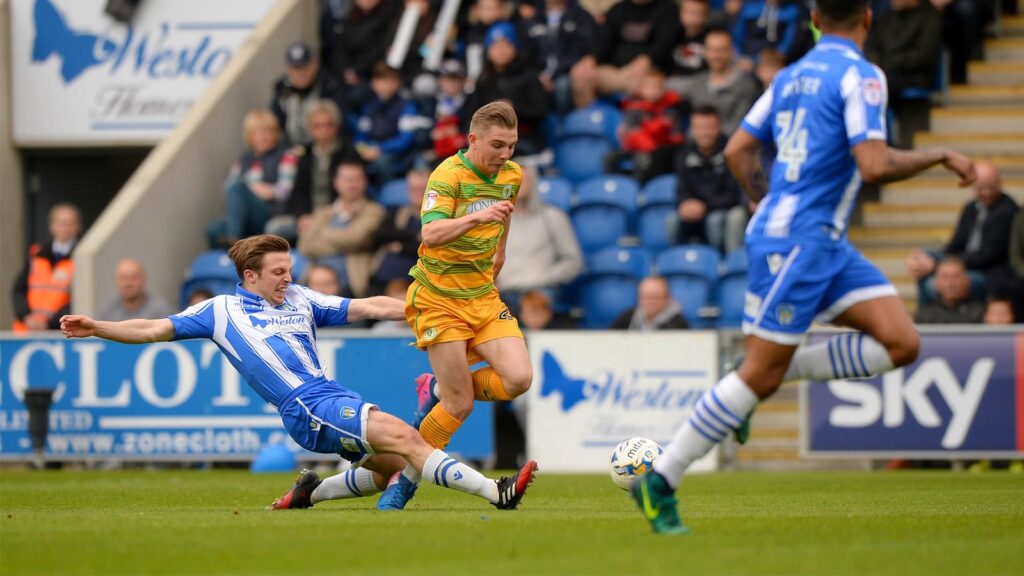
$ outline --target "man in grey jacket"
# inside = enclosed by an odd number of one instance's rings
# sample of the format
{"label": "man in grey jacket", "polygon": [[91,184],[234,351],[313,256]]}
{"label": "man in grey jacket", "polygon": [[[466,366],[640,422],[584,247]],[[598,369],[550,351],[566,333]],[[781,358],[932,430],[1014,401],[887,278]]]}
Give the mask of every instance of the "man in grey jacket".
{"label": "man in grey jacket", "polygon": [[577,279],[583,268],[583,258],[579,244],[568,216],[559,208],[545,204],[534,190],[536,179],[531,175],[520,189],[512,216],[506,252],[506,260],[498,281],[498,286],[504,302],[517,309],[519,297],[530,290],[544,293],[552,302],[557,299],[556,289]]}

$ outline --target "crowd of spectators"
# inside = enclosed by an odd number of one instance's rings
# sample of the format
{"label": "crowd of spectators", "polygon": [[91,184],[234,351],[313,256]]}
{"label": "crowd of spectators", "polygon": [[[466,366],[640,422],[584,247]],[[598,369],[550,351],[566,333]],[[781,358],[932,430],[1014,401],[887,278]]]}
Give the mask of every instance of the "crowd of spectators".
{"label": "crowd of spectators", "polygon": [[[226,212],[207,228],[210,248],[225,248],[241,237],[266,232],[287,237],[314,265],[308,274],[333,273],[338,293],[356,296],[401,292],[419,245],[418,207],[428,174],[437,163],[465,147],[469,117],[476,108],[495,99],[509,100],[517,112],[520,130],[516,158],[532,170],[513,217],[508,259],[498,283],[516,309],[527,294],[532,317],[543,318],[545,305],[561,319],[560,296],[583,272],[585,259],[566,214],[531,192],[540,176],[557,172],[552,158],[561,121],[573,111],[618,109],[617,146],[604,160],[607,172],[632,175],[641,185],[667,173],[677,176],[677,217],[668,223],[674,243],[708,243],[724,255],[742,248],[744,227],[754,207],[744,198],[724,163],[721,149],[748,109],[783,66],[796,60],[814,45],[809,0],[468,0],[461,3],[436,71],[427,60],[443,1],[436,0],[322,0],[318,49],[299,40],[286,47],[280,77],[268,92],[267,108],[248,111],[242,124],[242,152],[227,174],[222,190]],[[904,92],[931,87],[943,42],[952,53],[953,82],[963,82],[958,51],[975,51],[991,9],[983,0],[879,0],[866,53],[888,73],[893,104],[899,108]],[[960,257],[973,281],[997,259],[1002,268],[997,294],[1020,288],[1020,269],[1015,274],[1006,249],[993,259],[976,253],[991,251],[989,237],[980,241],[970,229],[959,231],[946,252]],[[992,207],[981,199],[967,208],[961,229],[980,219],[989,235],[1011,214],[1004,194]],[[943,255],[921,253],[908,258],[928,300],[931,277]],[[403,11],[420,13],[406,54],[390,55]],[[379,196],[387,184],[403,179],[407,181],[408,203],[383,207]],[[46,314],[32,314],[20,304],[19,317],[38,325]],[[1009,246],[1009,223],[997,231]]]}

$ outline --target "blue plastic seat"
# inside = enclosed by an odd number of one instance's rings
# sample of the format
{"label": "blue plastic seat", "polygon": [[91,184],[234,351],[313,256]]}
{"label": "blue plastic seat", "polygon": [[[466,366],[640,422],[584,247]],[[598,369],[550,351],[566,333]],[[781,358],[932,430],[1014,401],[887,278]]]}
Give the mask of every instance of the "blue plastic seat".
{"label": "blue plastic seat", "polygon": [[676,195],[677,179],[675,175],[668,174],[658,177],[648,182],[640,192],[640,197],[637,232],[643,246],[654,252],[658,252],[667,248],[672,245],[677,229],[677,206]]}
{"label": "blue plastic seat", "polygon": [[588,271],[580,287],[579,300],[585,311],[583,326],[590,328],[607,328],[616,317],[626,310],[637,306],[637,290],[640,279],[650,274],[651,258],[644,249],[635,248],[609,248],[593,254],[588,260]]}
{"label": "blue plastic seat", "polygon": [[667,279],[672,296],[682,308],[690,324],[695,327],[707,327],[711,324],[699,315],[700,308],[710,305],[718,277],[718,269],[720,258],[716,249],[702,245],[686,245],[668,249],[659,254],[656,260],[656,268],[659,274]]}
{"label": "blue plastic seat", "polygon": [[181,305],[185,307],[191,294],[199,289],[205,289],[214,295],[227,294],[234,294],[238,278],[234,263],[230,259],[227,252],[223,250],[211,250],[196,257],[190,265],[186,273],[186,277],[181,289],[180,297]]}
{"label": "blue plastic seat", "polygon": [[717,303],[719,310],[719,315],[717,326],[721,328],[738,328],[742,324],[745,302],[745,296],[747,285],[747,273],[748,263],[745,249],[738,249],[727,255],[721,266],[722,272],[718,280],[717,291]]}
{"label": "blue plastic seat", "polygon": [[576,203],[570,214],[574,229],[583,252],[592,252],[618,243],[619,239],[630,233],[630,223],[635,214],[638,185],[634,179],[624,176],[598,176],[583,182],[577,189]]}
{"label": "blue plastic seat", "polygon": [[396,208],[408,204],[408,193],[406,183],[404,179],[396,179],[386,183],[381,190],[379,196],[379,203],[386,208]]}
{"label": "blue plastic seat", "polygon": [[568,180],[558,177],[540,178],[536,189],[545,203],[559,208],[568,213],[572,204],[572,185]]}
{"label": "blue plastic seat", "polygon": [[555,147],[555,165],[560,175],[573,183],[578,183],[590,178],[601,174],[604,170],[605,157],[614,150],[614,145],[602,136],[590,135],[577,135],[561,139]]}
{"label": "blue plastic seat", "polygon": [[599,136],[614,144],[618,141],[616,133],[623,117],[619,110],[606,104],[597,103],[585,108],[575,110],[567,115],[561,127],[561,138],[584,135]]}

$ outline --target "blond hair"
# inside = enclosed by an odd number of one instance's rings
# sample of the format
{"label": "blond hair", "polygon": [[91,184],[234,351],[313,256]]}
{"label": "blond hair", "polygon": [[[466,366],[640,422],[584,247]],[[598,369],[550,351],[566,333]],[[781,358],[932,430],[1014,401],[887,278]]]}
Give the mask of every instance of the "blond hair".
{"label": "blond hair", "polygon": [[281,252],[290,252],[290,245],[288,241],[278,236],[263,234],[249,237],[235,242],[228,252],[229,257],[235,265],[237,274],[240,280],[244,280],[244,270],[252,270],[258,274],[262,273],[263,263],[263,256],[268,253]]}
{"label": "blond hair", "polygon": [[496,101],[485,105],[477,110],[472,117],[470,125],[470,132],[476,132],[490,126],[497,126],[509,129],[516,129],[518,124],[516,114],[512,106],[504,101]]}
{"label": "blond hair", "polygon": [[279,140],[281,134],[280,127],[276,117],[270,110],[264,109],[255,109],[249,111],[245,116],[243,122],[243,140],[246,147],[251,149],[251,137],[253,132],[261,128],[270,128]]}

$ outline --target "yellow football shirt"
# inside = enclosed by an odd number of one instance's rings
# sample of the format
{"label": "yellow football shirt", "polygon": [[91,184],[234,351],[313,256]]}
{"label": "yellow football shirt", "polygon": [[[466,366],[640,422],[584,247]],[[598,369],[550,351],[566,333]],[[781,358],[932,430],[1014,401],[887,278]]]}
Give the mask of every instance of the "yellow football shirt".
{"label": "yellow football shirt", "polygon": [[[493,259],[498,244],[505,229],[501,223],[486,223],[477,226],[462,236],[442,246],[429,248],[420,243],[418,263],[410,270],[410,275],[434,292],[444,296],[460,299],[474,298],[488,293],[494,288]],[[487,177],[465,157],[464,150],[446,160],[432,172],[426,188],[421,209],[421,220],[424,225],[438,219],[455,218],[480,211],[502,200],[515,202],[523,176],[522,167],[509,160],[494,177]]]}

